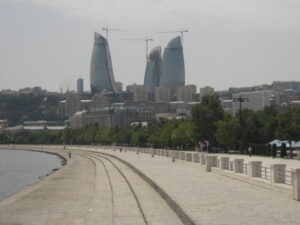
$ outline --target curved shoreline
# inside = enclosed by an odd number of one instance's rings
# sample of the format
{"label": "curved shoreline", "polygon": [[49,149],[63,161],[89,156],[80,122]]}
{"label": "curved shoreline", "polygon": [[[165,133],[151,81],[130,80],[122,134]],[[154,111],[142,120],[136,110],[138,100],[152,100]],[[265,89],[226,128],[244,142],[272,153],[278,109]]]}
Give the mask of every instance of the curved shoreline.
{"label": "curved shoreline", "polygon": [[49,179],[51,179],[53,175],[59,171],[66,166],[68,161],[66,157],[63,155],[56,152],[52,152],[45,150],[38,150],[19,148],[2,148],[0,145],[0,152],[1,150],[12,151],[10,150],[23,151],[35,152],[53,155],[57,156],[60,160],[60,162],[61,166],[59,168],[55,168],[51,169],[51,172],[44,175],[40,176],[37,177],[37,181],[33,183],[27,184],[21,189],[18,191],[7,196],[2,199],[0,199],[0,205],[4,205],[9,204],[16,201],[31,192],[35,190],[40,183],[43,183]]}

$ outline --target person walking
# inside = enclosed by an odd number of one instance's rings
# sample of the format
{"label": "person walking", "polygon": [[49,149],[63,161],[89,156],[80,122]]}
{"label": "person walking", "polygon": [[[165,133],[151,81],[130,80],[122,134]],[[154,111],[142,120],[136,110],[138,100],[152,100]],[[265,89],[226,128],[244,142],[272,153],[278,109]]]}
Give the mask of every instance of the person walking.
{"label": "person walking", "polygon": [[250,145],[248,148],[249,157],[253,156],[252,155],[252,147]]}
{"label": "person walking", "polygon": [[69,159],[71,159],[71,153],[69,151]]}

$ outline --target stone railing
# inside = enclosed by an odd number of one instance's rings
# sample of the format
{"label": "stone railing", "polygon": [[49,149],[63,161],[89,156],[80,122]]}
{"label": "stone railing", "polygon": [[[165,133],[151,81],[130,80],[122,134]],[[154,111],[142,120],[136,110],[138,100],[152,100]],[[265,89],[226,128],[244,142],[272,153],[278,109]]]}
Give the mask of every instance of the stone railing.
{"label": "stone railing", "polygon": [[65,146],[59,145],[57,146],[53,145],[49,146],[17,145],[0,145],[0,148],[9,149],[45,150],[50,148],[65,149],[73,150],[72,149],[94,150],[107,149],[115,151],[120,151],[121,148],[123,152],[131,151],[137,154],[143,153],[151,155],[151,157],[160,156],[170,158],[172,162],[176,162],[176,160],[182,160],[193,163],[198,163],[206,172],[216,172],[220,174],[251,183],[265,186],[274,189],[292,191],[293,199],[299,201],[300,201],[300,168],[286,170],[286,164],[273,164],[268,167],[262,166],[262,161],[251,161],[247,163],[244,163],[244,159],[234,159],[230,162],[230,157],[220,156],[213,154],[194,152],[189,152],[174,150],[130,147],[106,146]]}
{"label": "stone railing", "polygon": [[[217,172],[223,175],[238,179],[240,179],[254,184],[263,185],[273,189],[292,191],[294,200],[300,201],[300,168],[288,171],[285,164],[273,164],[269,167],[264,167],[262,161],[251,161],[247,163],[244,163],[244,159],[240,159],[236,158],[230,161],[230,157],[204,153],[194,152],[189,152],[174,150],[128,147],[121,147],[125,152],[128,151],[139,153],[150,154],[152,158],[156,156],[169,157],[173,163],[177,160],[181,160],[200,164],[203,169],[208,172]],[[112,149],[116,151],[118,148],[112,146],[104,148]]]}

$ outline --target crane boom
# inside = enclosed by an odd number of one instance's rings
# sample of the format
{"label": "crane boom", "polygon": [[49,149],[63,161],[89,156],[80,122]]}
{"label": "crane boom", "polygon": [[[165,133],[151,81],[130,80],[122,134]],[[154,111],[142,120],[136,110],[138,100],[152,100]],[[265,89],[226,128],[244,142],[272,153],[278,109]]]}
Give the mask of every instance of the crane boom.
{"label": "crane boom", "polygon": [[109,28],[108,26],[101,29],[106,31],[106,39],[108,42],[108,32],[111,31],[126,32],[127,32],[127,30],[121,29],[115,29]]}
{"label": "crane boom", "polygon": [[187,29],[179,29],[181,30],[171,31],[166,31],[156,32],[159,33],[180,33],[181,35],[181,39],[182,45],[183,47],[183,34],[189,32]]}

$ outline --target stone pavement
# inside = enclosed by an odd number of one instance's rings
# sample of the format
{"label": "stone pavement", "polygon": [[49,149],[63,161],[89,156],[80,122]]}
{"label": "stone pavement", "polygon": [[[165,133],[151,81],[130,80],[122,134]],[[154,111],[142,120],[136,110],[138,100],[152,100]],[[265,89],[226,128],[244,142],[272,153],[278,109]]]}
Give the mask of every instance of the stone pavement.
{"label": "stone pavement", "polygon": [[93,165],[89,160],[73,155],[72,160],[57,172],[39,182],[8,198],[0,202],[0,224],[9,225],[18,225],[25,224],[36,225],[47,224],[51,225],[58,224],[70,224],[74,225],[79,224],[83,224],[93,196],[94,179],[95,169]]}
{"label": "stone pavement", "polygon": [[[76,225],[140,225],[144,224],[149,225],[183,225],[180,220],[158,193],[128,167],[112,158],[111,162],[100,155],[96,155],[88,152],[76,151],[72,151],[72,157],[64,167],[36,184],[32,185],[16,194],[0,201],[0,225],[65,225],[69,224]],[[59,149],[52,149],[44,147],[45,151],[57,152],[67,157],[69,150]],[[129,182],[133,190],[128,186]],[[39,150],[39,146],[34,149]]]}
{"label": "stone pavement", "polygon": [[121,153],[117,151],[105,150],[100,151],[114,155],[130,163],[152,179],[170,195],[197,224],[222,225],[238,225],[242,224],[261,225],[271,224],[278,225],[293,225],[300,224],[300,202],[292,200],[291,193],[274,191],[219,175],[215,173],[209,173],[204,171],[199,164],[181,160],[177,160],[173,164],[170,158],[158,156],[152,157],[148,154],[137,154],[133,152]]}
{"label": "stone pavement", "polygon": [[[150,224],[161,225],[176,225],[183,224],[157,192],[126,165],[114,158],[98,153],[106,153],[120,158],[131,164],[150,178],[171,197],[196,224],[215,225],[236,225],[240,224],[253,225],[265,225],[269,224],[280,225],[293,225],[300,224],[300,202],[292,200],[292,193],[285,191],[275,191],[220,175],[216,173],[206,172],[200,164],[179,160],[173,161],[168,157],[156,156],[152,158],[150,154],[130,152],[122,152],[89,147],[71,149],[68,145],[65,151],[62,146],[40,147],[35,148],[59,153],[66,156],[69,151],[73,152],[68,164],[58,171],[39,182],[0,202],[0,225],[33,225],[37,224],[62,225],[66,224],[79,225],[87,224],[130,225]],[[261,157],[252,157],[251,160],[263,160],[265,166],[275,163],[272,159]],[[300,167],[297,160],[283,160],[289,167]],[[246,155],[241,158],[250,158]],[[87,150],[100,152],[94,153]],[[233,155],[238,158],[242,157]]]}

